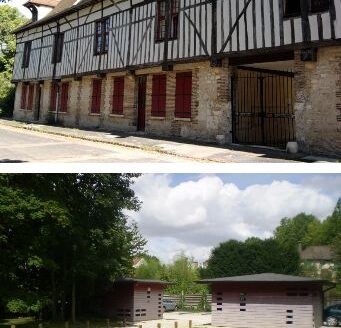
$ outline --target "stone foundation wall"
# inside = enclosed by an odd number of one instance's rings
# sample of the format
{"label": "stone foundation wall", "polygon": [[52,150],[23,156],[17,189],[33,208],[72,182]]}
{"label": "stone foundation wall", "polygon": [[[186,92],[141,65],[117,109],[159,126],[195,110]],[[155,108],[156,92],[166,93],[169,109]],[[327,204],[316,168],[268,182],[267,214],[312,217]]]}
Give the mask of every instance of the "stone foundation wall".
{"label": "stone foundation wall", "polygon": [[318,50],[316,62],[300,62],[300,51],[295,52],[295,78],[296,100],[295,107],[297,140],[301,150],[307,153],[322,154],[341,156],[341,47],[325,47]]}
{"label": "stone foundation wall", "polygon": [[[58,121],[64,125],[70,127],[96,128],[109,130],[136,131],[137,123],[137,81],[139,76],[147,75],[146,108],[146,133],[159,136],[178,137],[208,141],[230,142],[232,139],[230,134],[232,121],[231,116],[229,76],[228,64],[225,60],[223,67],[212,68],[208,62],[175,65],[172,72],[162,72],[161,67],[138,70],[135,76],[122,73],[107,74],[102,80],[101,112],[97,115],[90,112],[92,97],[92,82],[97,76],[87,76],[78,81],[71,79],[61,81],[69,83],[69,94],[68,109],[66,113],[58,112]],[[175,117],[175,99],[176,77],[177,72],[185,72],[192,71],[192,114],[190,119],[180,119]],[[167,82],[166,116],[163,118],[151,116],[152,102],[152,75],[161,73],[167,75]],[[52,81],[44,81],[42,86],[40,117],[39,121],[46,123],[55,121],[56,113],[50,111],[50,97]],[[114,78],[117,76],[124,76],[125,80],[124,93],[123,115],[112,114],[112,101]],[[30,121],[34,119],[34,115],[29,116],[19,109],[22,85],[18,83],[16,102],[15,119]]]}

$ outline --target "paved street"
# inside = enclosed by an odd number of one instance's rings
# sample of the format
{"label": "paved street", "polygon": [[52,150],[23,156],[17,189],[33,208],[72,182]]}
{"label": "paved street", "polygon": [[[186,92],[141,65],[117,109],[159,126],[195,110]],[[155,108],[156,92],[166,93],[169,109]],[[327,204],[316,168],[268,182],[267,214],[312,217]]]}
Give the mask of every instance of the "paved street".
{"label": "paved street", "polygon": [[136,149],[96,142],[82,140],[78,139],[40,133],[9,127],[0,126],[0,163],[42,162],[65,163],[63,162],[86,163],[107,163],[118,162],[123,163],[127,162],[150,163],[163,163],[186,162],[190,161],[183,158]]}
{"label": "paved street", "polygon": [[194,143],[181,139],[172,139],[156,138],[140,133],[126,133],[114,131],[84,130],[32,123],[26,123],[0,119],[0,162],[30,162],[77,163],[180,163],[188,162],[225,163],[292,163],[296,161],[313,162],[321,162],[328,161],[335,162],[339,160],[304,155],[306,154],[288,155],[283,151],[261,147],[252,147],[232,145],[228,146],[219,146],[215,144]]}

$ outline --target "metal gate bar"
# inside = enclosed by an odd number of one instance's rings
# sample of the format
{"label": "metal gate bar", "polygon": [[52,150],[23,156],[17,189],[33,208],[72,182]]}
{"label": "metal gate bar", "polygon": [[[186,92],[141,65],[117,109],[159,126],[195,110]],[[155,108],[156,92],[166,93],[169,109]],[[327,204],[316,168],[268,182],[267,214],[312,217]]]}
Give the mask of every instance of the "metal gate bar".
{"label": "metal gate bar", "polygon": [[245,67],[238,67],[236,75],[232,78],[233,130],[233,142],[237,143],[246,144],[264,145],[269,146],[284,148],[289,141],[295,141],[295,131],[294,126],[295,122],[294,109],[293,73]]}

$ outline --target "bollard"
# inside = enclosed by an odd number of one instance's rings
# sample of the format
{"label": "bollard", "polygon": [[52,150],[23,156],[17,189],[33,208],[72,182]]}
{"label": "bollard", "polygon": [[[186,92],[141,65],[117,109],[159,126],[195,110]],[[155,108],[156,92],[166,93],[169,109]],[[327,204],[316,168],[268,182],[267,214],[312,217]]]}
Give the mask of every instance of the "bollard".
{"label": "bollard", "polygon": [[142,328],[142,325],[139,325],[138,328]]}
{"label": "bollard", "polygon": [[189,328],[192,328],[192,320],[189,320]]}
{"label": "bollard", "polygon": [[178,322],[176,320],[174,323],[174,328],[178,328]]}
{"label": "bollard", "polygon": [[90,321],[86,321],[86,328],[90,328]]}
{"label": "bollard", "polygon": [[109,328],[110,324],[110,319],[108,319],[106,320],[107,328]]}
{"label": "bollard", "polygon": [[41,322],[38,326],[38,328],[43,328],[43,324]]}
{"label": "bollard", "polygon": [[157,326],[157,328],[161,328],[161,323],[158,323]]}
{"label": "bollard", "polygon": [[15,325],[11,325],[11,328],[16,328],[16,326]]}
{"label": "bollard", "polygon": [[65,323],[65,328],[69,328],[69,322],[67,320]]}

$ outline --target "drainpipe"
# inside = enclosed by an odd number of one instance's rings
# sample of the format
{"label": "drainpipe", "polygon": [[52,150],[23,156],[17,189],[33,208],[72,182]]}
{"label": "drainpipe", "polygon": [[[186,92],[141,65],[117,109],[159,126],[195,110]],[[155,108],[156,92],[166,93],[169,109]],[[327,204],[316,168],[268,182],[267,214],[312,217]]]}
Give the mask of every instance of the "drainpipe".
{"label": "drainpipe", "polygon": [[60,87],[59,82],[56,82],[57,84],[56,102],[55,120],[55,124],[59,123],[58,122],[59,107],[60,99],[59,94],[60,96]]}

